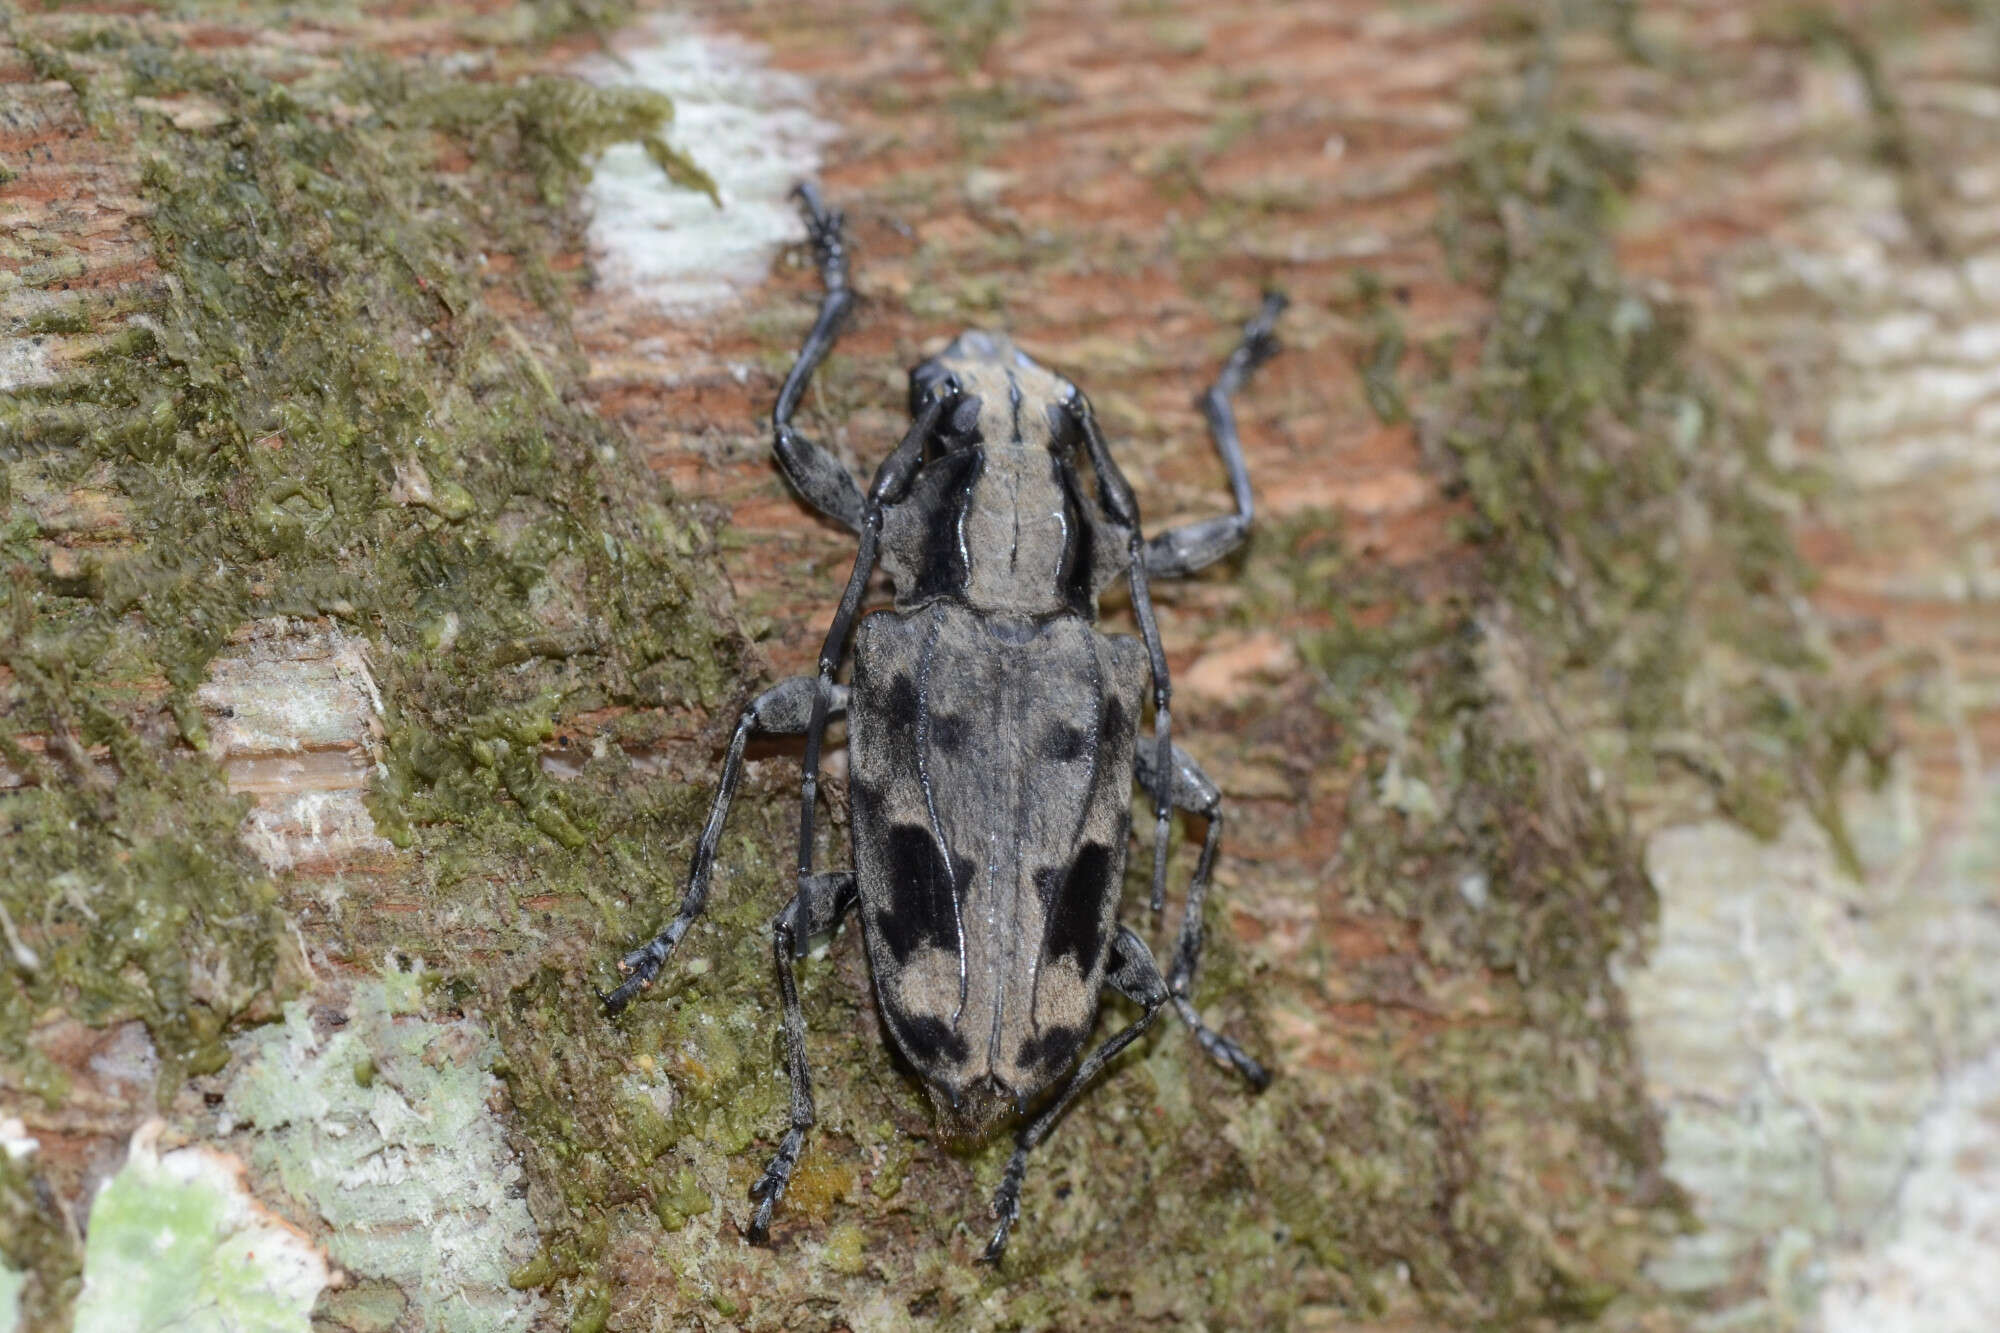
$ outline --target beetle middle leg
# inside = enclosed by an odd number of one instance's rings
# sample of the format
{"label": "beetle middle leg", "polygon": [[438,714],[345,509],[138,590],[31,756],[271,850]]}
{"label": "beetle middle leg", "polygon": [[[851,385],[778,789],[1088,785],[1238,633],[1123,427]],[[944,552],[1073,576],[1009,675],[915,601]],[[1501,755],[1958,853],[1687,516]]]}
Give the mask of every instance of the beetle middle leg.
{"label": "beetle middle leg", "polygon": [[[1170,795],[1174,808],[1201,815],[1208,827],[1191,883],[1167,984],[1176,1011],[1203,1049],[1219,1062],[1232,1068],[1256,1089],[1268,1086],[1271,1074],[1235,1042],[1208,1026],[1192,1003],[1191,992],[1204,941],[1203,910],[1224,823],[1221,795],[1214,783],[1187,752],[1174,745]],[[1136,777],[1142,786],[1157,782],[1152,756],[1142,746],[1136,754]]]}
{"label": "beetle middle leg", "polygon": [[[704,909],[711,884],[713,866],[726,818],[740,782],[744,749],[753,736],[802,735],[810,724],[818,681],[813,677],[790,677],[756,697],[742,710],[732,736],[708,819],[691,857],[686,888],[678,914],[652,940],[621,958],[620,967],[627,980],[602,998],[608,1013],[616,1014],[640,991],[649,985],[678,943]],[[845,714],[847,687],[835,685],[830,700],[829,715]]]}
{"label": "beetle middle leg", "polygon": [[1072,1102],[1110,1061],[1145,1032],[1171,995],[1148,946],[1128,928],[1121,926],[1114,940],[1105,982],[1141,1008],[1141,1017],[1113,1035],[1082,1061],[1053,1103],[1020,1132],[993,1203],[997,1225],[981,1260],[996,1264],[1004,1253],[1012,1227],[1019,1216],[1019,1197],[1029,1153],[1049,1135]]}

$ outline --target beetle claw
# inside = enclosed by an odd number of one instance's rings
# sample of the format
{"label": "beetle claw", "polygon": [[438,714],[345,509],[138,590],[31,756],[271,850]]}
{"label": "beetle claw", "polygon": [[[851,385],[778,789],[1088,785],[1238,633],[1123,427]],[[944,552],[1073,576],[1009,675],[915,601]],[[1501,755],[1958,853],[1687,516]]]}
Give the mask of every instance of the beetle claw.
{"label": "beetle claw", "polygon": [[996,1198],[994,1210],[999,1220],[992,1235],[982,1253],[979,1262],[998,1266],[1005,1252],[1010,1238],[1011,1230],[1019,1215],[1018,1197],[1009,1197],[1003,1202]]}
{"label": "beetle claw", "polygon": [[748,1237],[754,1243],[763,1244],[768,1238],[769,1226],[776,1206],[783,1197],[803,1146],[806,1131],[796,1126],[789,1130],[762,1175],[751,1187],[748,1194],[760,1203],[747,1230]]}
{"label": "beetle claw", "polygon": [[668,951],[657,940],[625,955],[618,963],[619,972],[627,978],[609,993],[599,992],[599,998],[608,1014],[616,1015],[640,992],[649,988],[655,979]]}

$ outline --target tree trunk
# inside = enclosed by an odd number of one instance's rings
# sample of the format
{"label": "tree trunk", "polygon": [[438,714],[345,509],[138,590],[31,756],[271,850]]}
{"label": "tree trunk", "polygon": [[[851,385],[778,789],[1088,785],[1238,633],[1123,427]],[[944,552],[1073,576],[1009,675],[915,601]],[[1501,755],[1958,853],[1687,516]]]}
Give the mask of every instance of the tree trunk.
{"label": "tree trunk", "polygon": [[[1997,618],[2000,248],[1991,157],[2000,20],[1989,3],[1382,5],[703,4],[672,18],[572,2],[357,13],[14,12],[0,48],[4,563],[0,1036],[0,1326],[118,1328],[187,1317],[186,1274],[245,1327],[347,1329],[957,1327],[1976,1329],[2000,1300],[1990,1265],[2000,1053]],[[1227,812],[1197,1003],[1278,1073],[1253,1095],[1165,1022],[1117,1064],[1035,1155],[1005,1266],[976,1267],[1008,1142],[948,1143],[883,1039],[854,929],[801,966],[819,1121],[764,1251],[746,1244],[747,1193],[785,1124],[768,922],[790,895],[800,748],[753,745],[707,914],[638,1003],[607,1019],[593,993],[673,911],[737,708],[772,680],[811,669],[854,545],[790,494],[770,460],[765,416],[819,296],[785,189],[814,172],[847,218],[861,303],[801,419],[862,480],[901,435],[907,369],[962,327],[998,327],[1087,390],[1152,530],[1228,509],[1226,480],[1195,403],[1267,285],[1289,292],[1282,353],[1237,398],[1259,522],[1247,552],[1154,594],[1174,685],[1174,735],[1219,782]],[[830,758],[822,864],[847,863],[843,758]],[[1179,917],[1149,915],[1138,854],[1124,918],[1163,951]],[[1199,821],[1178,831],[1172,883],[1191,871]]]}

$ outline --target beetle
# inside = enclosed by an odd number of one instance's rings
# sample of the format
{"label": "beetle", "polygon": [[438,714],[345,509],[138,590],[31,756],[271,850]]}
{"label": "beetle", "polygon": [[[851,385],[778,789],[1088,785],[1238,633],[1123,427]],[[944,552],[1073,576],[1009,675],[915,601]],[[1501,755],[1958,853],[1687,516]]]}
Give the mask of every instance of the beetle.
{"label": "beetle", "polygon": [[[1273,330],[1286,298],[1270,292],[1200,404],[1229,477],[1235,512],[1143,537],[1137,504],[1083,392],[995,333],[968,331],[910,373],[911,425],[864,495],[844,466],[793,424],[800,399],[854,305],[842,219],[807,182],[796,189],[825,291],[817,318],[779,392],[772,418],[776,463],[803,500],[857,534],[859,550],[812,676],[788,678],[753,699],[738,717],[677,915],[651,941],[622,957],[623,982],[602,999],[614,1015],[653,979],[706,904],[716,852],[751,737],[804,734],[797,893],[772,924],[791,1103],[787,1132],[751,1194],[758,1204],[747,1234],[763,1242],[815,1118],[795,969],[810,937],[832,930],[858,905],[880,1015],[895,1045],[923,1080],[947,1133],[979,1136],[1004,1120],[1020,1126],[992,1208],[997,1223],[982,1258],[997,1263],[1016,1220],[1027,1158],[1097,1073],[1170,1006],[1211,1056],[1262,1090],[1270,1074],[1235,1042],[1206,1025],[1189,998],[1203,943],[1202,911],[1224,821],[1218,788],[1171,739],[1170,680],[1148,590],[1152,579],[1185,576],[1227,555],[1248,536],[1254,505],[1230,399],[1277,347]],[[1134,780],[1151,794],[1155,817],[1151,909],[1162,910],[1167,826],[1173,809],[1195,812],[1208,822],[1168,972],[1119,917]],[[814,870],[814,823],[824,730],[845,714],[854,871]],[[1080,1059],[1106,985],[1139,1006],[1140,1016]],[[1125,577],[1140,638],[1097,630],[1098,597]],[[854,619],[878,562],[895,588],[894,607]],[[1137,727],[1150,700],[1154,731],[1142,741]],[[836,681],[852,642],[851,682]]]}

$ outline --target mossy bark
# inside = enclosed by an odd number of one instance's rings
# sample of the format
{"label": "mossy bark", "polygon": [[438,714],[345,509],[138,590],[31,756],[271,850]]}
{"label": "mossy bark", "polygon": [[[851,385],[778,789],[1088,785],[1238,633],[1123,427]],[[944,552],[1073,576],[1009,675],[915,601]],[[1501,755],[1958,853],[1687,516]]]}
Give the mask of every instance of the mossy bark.
{"label": "mossy bark", "polygon": [[[1007,1146],[945,1144],[881,1041],[851,932],[804,969],[821,1122],[768,1253],[743,1245],[744,1193],[784,1116],[768,947],[796,811],[792,751],[752,764],[709,912],[652,993],[613,1023],[593,997],[615,957],[669,912],[735,703],[810,659],[848,549],[774,479],[757,421],[812,308],[802,265],[741,306],[690,322],[591,280],[579,202],[595,152],[636,139],[685,189],[704,158],[657,95],[595,91],[561,71],[632,16],[578,5],[323,18],[357,54],[232,6],[109,16],[13,11],[1,71],[23,137],[0,153],[17,217],[0,304],[18,348],[0,432],[5,468],[5,906],[15,964],[0,987],[0,1089],[43,1147],[0,1168],[1,1249],[25,1272],[31,1326],[57,1327],[80,1282],[75,1221],[144,1115],[256,1164],[260,1193],[342,1255],[365,1255],[299,1154],[298,1113],[271,1103],[290,1061],[359,1109],[448,1080],[465,1108],[489,1085],[537,1235],[490,1308],[548,1327],[1533,1327],[1676,1328],[1691,1316],[1645,1266],[1685,1220],[1623,997],[1657,913],[1644,839],[1668,819],[1721,814],[1766,835],[1802,805],[1855,867],[1840,795],[1889,754],[1882,712],[1817,631],[1794,538],[1800,475],[1773,460],[1760,384],[1717,360],[1684,293],[1633,276],[1619,229],[1647,168],[1591,109],[1701,46],[1606,3],[1499,17],[1476,5],[1217,19],[1196,7],[1103,5],[1088,20],[994,4],[899,12],[788,4],[710,13],[811,75],[850,137],[828,185],[852,214],[866,308],[814,389],[813,428],[863,474],[895,432],[902,366],[956,325],[996,322],[1089,388],[1154,519],[1217,508],[1221,482],[1189,401],[1266,280],[1292,290],[1286,353],[1241,401],[1264,519],[1248,555],[1161,597],[1182,735],[1233,803],[1198,1000],[1281,1073],[1253,1099],[1163,1025],[1081,1105],[1037,1163],[1005,1271],[970,1266]],[[319,1312],[326,1328],[444,1325],[447,1285],[363,1258]],[[339,835],[288,805],[290,861],[243,832],[309,780],[343,800]],[[160,1060],[141,1099],[92,1061],[135,1022]],[[1866,52],[1865,14],[1757,37],[1802,60],[1814,34]],[[310,677],[315,719],[286,714],[291,752],[249,738]],[[437,1156],[438,1209],[471,1161]],[[845,853],[837,798],[826,856]]]}

